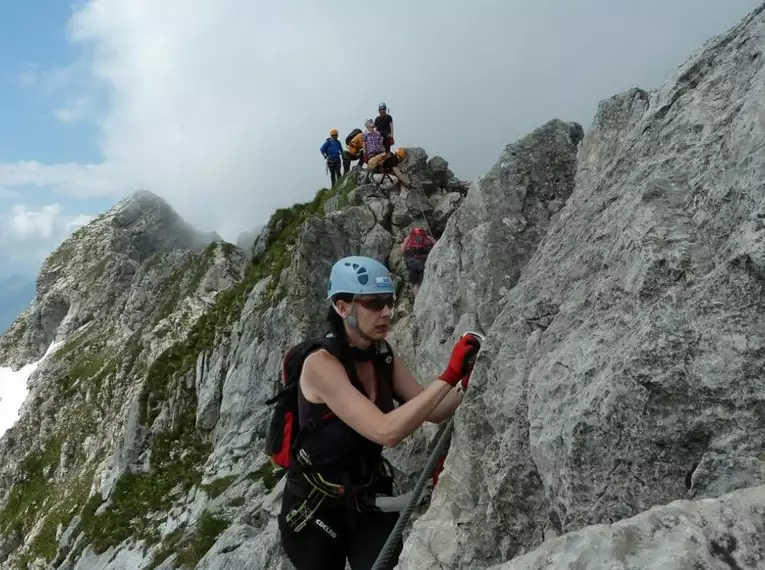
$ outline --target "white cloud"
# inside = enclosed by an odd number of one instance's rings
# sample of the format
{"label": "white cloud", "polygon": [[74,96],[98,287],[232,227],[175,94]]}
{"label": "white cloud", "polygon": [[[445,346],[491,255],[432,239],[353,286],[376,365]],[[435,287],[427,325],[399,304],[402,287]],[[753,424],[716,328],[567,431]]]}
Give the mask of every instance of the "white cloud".
{"label": "white cloud", "polygon": [[17,273],[28,274],[35,272],[41,263],[50,252],[76,229],[88,223],[93,217],[82,214],[67,214],[59,204],[52,204],[37,208],[31,208],[23,204],[16,204],[6,213],[0,213],[0,274],[5,276]]}
{"label": "white cloud", "polygon": [[89,118],[93,114],[92,103],[89,98],[82,96],[70,98],[63,107],[55,109],[53,112],[57,119],[64,123],[68,123]]}
{"label": "white cloud", "polygon": [[58,66],[49,68],[42,68],[37,64],[33,62],[28,62],[23,65],[23,69],[16,77],[17,83],[23,87],[28,88],[38,88],[47,93],[59,91],[67,87],[78,73],[78,63],[74,62],[69,65]]}
{"label": "white cloud", "polygon": [[60,215],[60,206],[56,204],[46,206],[38,211],[31,211],[26,209],[24,205],[18,204],[13,207],[13,211],[9,221],[9,226],[12,232],[22,240],[26,240],[39,238],[46,239],[50,239],[53,233],[55,225]]}
{"label": "white cloud", "polygon": [[74,109],[68,108],[62,108],[54,110],[54,114],[60,121],[65,122],[72,122],[77,118],[77,114]]}
{"label": "white cloud", "polygon": [[[318,149],[332,126],[345,134],[375,113],[378,100],[388,101],[395,120],[398,145],[418,145],[449,160],[458,175],[469,179],[491,167],[504,145],[554,117],[589,123],[599,100],[636,84],[649,88],[657,86],[667,73],[713,34],[722,32],[759,4],[759,0],[705,3],[701,11],[696,0],[646,0],[625,5],[611,0],[590,0],[572,5],[550,2],[428,0],[348,5],[299,0],[272,2],[245,0],[87,0],[69,22],[72,41],[87,48],[86,57],[57,73],[85,87],[97,83],[108,104],[98,123],[104,165],[40,165],[34,162],[0,167],[0,187],[49,184],[61,193],[119,195],[141,186],[162,195],[190,222],[234,240],[238,232],[264,222],[275,208],[308,199],[328,180]],[[62,121],[79,117],[69,93],[55,106]],[[34,83],[42,73],[28,69],[27,82]]]}
{"label": "white cloud", "polygon": [[17,189],[23,189],[31,187],[46,187],[57,193],[69,196],[81,197],[108,196],[127,192],[136,187],[129,184],[127,175],[123,178],[114,164],[92,164],[64,163],[48,165],[35,161],[23,161],[15,163],[0,163],[0,197],[3,188],[7,192]]}

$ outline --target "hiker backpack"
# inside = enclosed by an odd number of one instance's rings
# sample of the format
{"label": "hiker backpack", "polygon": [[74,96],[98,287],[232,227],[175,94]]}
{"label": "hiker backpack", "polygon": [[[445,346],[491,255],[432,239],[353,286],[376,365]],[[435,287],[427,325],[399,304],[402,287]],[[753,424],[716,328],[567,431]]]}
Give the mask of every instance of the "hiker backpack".
{"label": "hiker backpack", "polygon": [[[287,351],[282,360],[281,369],[281,382],[283,386],[277,394],[264,402],[269,406],[274,405],[266,435],[265,451],[269,456],[274,466],[287,470],[293,465],[293,453],[298,443],[298,437],[303,432],[312,430],[337,417],[330,411],[320,418],[320,422],[311,421],[301,428],[299,424],[298,396],[300,376],[305,359],[314,351],[323,348],[341,361],[348,372],[352,384],[363,390],[354,367],[343,361],[340,344],[336,337],[329,336],[304,340]],[[380,373],[387,375],[392,387],[393,359],[390,347],[384,342],[385,350],[382,354],[386,369]]]}
{"label": "hiker backpack", "polygon": [[370,169],[375,169],[380,168],[385,161],[393,155],[389,152],[381,152],[370,157],[367,163]]}
{"label": "hiker backpack", "polygon": [[426,255],[429,251],[428,245],[428,240],[426,236],[411,235],[405,249],[405,255],[420,256]]}
{"label": "hiker backpack", "polygon": [[362,130],[358,128],[355,128],[345,139],[346,145],[350,145],[353,138],[362,132]]}

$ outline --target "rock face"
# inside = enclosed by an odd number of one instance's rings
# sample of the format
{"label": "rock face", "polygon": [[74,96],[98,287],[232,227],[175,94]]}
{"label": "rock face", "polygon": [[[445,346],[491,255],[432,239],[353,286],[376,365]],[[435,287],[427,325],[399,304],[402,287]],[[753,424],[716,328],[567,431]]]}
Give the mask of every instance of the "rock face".
{"label": "rock face", "polygon": [[[451,451],[431,508],[417,523],[402,557],[401,568],[477,568],[525,554],[549,538],[593,524],[608,524],[677,499],[716,497],[733,490],[765,484],[765,327],[762,292],[765,281],[765,228],[763,221],[765,158],[757,149],[753,127],[763,121],[760,93],[765,85],[761,53],[765,30],[765,16],[760,8],[727,35],[710,41],[653,94],[635,89],[603,102],[579,152],[575,189],[498,310],[471,381],[472,388],[459,411]],[[462,245],[454,235],[454,244],[443,238],[430,263],[433,268]],[[427,283],[415,308],[444,305]],[[560,564],[545,567],[570,568],[562,557]]]}
{"label": "rock face", "polygon": [[[467,330],[488,331],[507,293],[517,281],[526,263],[534,252],[560,207],[568,198],[574,186],[577,146],[583,135],[581,125],[554,120],[546,124],[515,143],[507,146],[492,169],[473,183],[463,205],[449,219],[443,234],[428,258],[426,265],[426,277],[415,303],[412,316],[401,319],[393,329],[391,336],[422,384],[426,385],[440,373],[458,336]],[[425,462],[426,434],[431,437],[436,430],[426,427],[404,442],[402,449],[388,452],[388,459],[403,472],[414,477]]]}
{"label": "rock face", "polygon": [[765,566],[765,487],[760,486],[734,492],[715,499],[706,499],[698,501],[678,500],[665,506],[655,507],[634,517],[609,525],[597,525],[567,534],[544,545],[535,551],[505,564],[494,566],[489,570],[546,570],[550,568],[642,568],[660,570],[687,568],[754,570]]}
{"label": "rock face", "polygon": [[[161,296],[153,294],[162,279],[193,252],[199,252],[209,244],[221,239],[214,234],[207,235],[196,231],[179,217],[164,200],[147,191],[138,191],[122,201],[109,211],[79,230],[48,257],[39,274],[35,302],[21,315],[0,340],[0,363],[18,368],[25,362],[40,359],[52,342],[61,339],[93,320],[106,320],[117,323],[125,330],[136,330],[154,309]],[[206,289],[212,293],[225,287],[221,283],[209,282]],[[161,271],[140,270],[151,259],[148,269],[161,266]]]}
{"label": "rock face", "polygon": [[428,356],[418,360],[418,377],[425,379],[434,377],[441,371],[431,367],[433,363],[439,366],[448,358],[457,330],[460,334],[466,330],[488,331],[498,313],[498,307],[519,279],[526,264],[534,253],[552,221],[573,190],[577,147],[583,136],[582,126],[555,120],[546,124],[515,143],[507,146],[492,169],[473,183],[463,206],[449,219],[444,232],[428,259],[426,267],[428,277],[424,282],[414,307],[416,335],[419,340],[417,351]]}
{"label": "rock face", "polygon": [[[390,341],[425,385],[443,368],[455,338],[470,329],[487,335],[465,398],[456,415],[451,449],[430,506],[407,533],[399,569],[472,568],[761,568],[765,559],[765,328],[762,293],[765,277],[765,157],[759,150],[765,16],[760,8],[729,33],[709,42],[655,92],[634,89],[603,102],[586,135],[579,125],[554,119],[502,150],[494,168],[468,186],[454,178],[445,160],[412,147],[402,167],[414,183],[411,193],[370,183],[358,171],[305,204],[278,210],[254,240],[242,239],[243,249],[192,230],[156,195],[136,193],[71,237],[45,262],[34,303],[0,340],[0,362],[20,367],[54,348],[30,377],[30,392],[19,421],[0,441],[0,568],[54,568],[68,570],[290,568],[279,547],[276,521],[283,482],[261,451],[269,412],[262,402],[276,390],[280,357],[291,344],[324,331],[326,279],[333,261],[346,254],[367,254],[391,266],[399,291]],[[428,259],[423,287],[412,304],[399,245],[412,225],[426,225],[440,240]],[[432,425],[387,452],[405,493],[419,471]]]}
{"label": "rock face", "polygon": [[[124,504],[129,491],[146,493],[149,465],[167,477],[165,491],[182,482],[180,467],[198,460],[192,453],[179,461],[167,446],[169,432],[182,443],[201,445],[201,438],[192,436],[169,411],[192,398],[187,389],[161,395],[173,402],[161,409],[166,415],[155,414],[155,402],[168,384],[165,377],[168,349],[187,337],[194,323],[242,277],[243,254],[230,244],[220,243],[191,229],[159,196],[138,191],[67,239],[46,261],[39,276],[36,299],[0,340],[0,361],[18,366],[37,360],[51,347],[54,352],[43,360],[29,379],[30,393],[22,409],[20,421],[0,439],[0,562],[3,568],[40,559],[63,561],[64,555],[82,554],[83,541],[97,545],[132,535],[131,528],[111,518],[93,525],[93,514],[103,498],[112,498],[112,511],[137,506]],[[87,556],[81,564],[94,568]],[[116,559],[133,556],[126,551]]]}

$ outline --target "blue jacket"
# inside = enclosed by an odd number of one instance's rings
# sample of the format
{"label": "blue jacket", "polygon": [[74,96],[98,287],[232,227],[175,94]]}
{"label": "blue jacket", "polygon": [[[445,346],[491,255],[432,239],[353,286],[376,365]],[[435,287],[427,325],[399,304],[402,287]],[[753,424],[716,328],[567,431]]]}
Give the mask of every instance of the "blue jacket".
{"label": "blue jacket", "polygon": [[329,137],[323,144],[320,149],[321,154],[327,156],[331,159],[336,160],[340,160],[343,150],[342,145],[339,140]]}

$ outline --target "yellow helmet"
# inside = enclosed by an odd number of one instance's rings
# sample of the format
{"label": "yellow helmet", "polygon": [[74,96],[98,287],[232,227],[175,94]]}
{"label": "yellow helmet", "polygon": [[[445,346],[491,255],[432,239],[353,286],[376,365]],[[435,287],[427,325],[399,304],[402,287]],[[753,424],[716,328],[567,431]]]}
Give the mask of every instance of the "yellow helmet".
{"label": "yellow helmet", "polygon": [[334,128],[330,130],[330,136],[337,136],[338,134],[338,130]]}
{"label": "yellow helmet", "polygon": [[396,154],[400,160],[404,160],[406,157],[406,152],[404,149],[404,148],[399,147],[395,152],[396,152]]}

